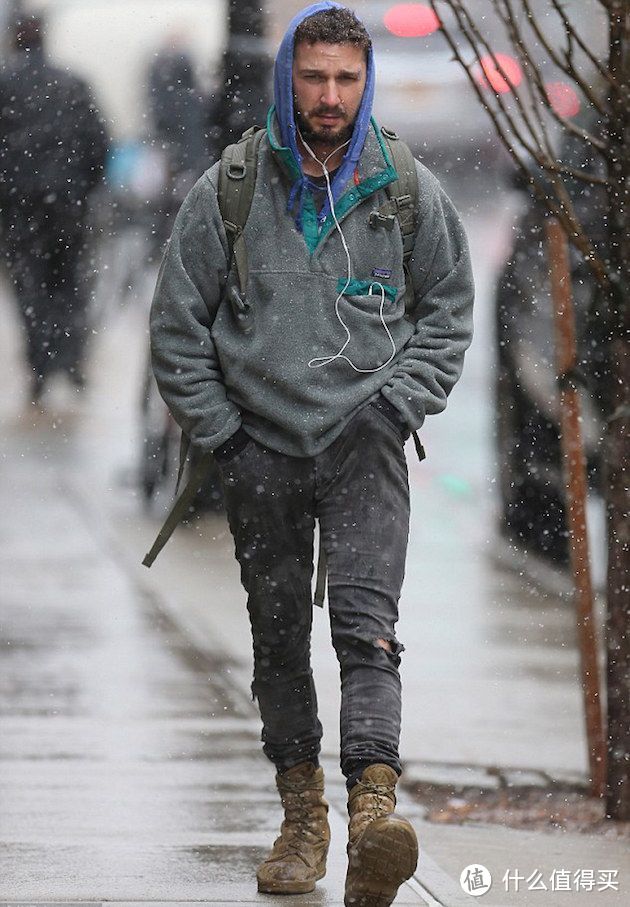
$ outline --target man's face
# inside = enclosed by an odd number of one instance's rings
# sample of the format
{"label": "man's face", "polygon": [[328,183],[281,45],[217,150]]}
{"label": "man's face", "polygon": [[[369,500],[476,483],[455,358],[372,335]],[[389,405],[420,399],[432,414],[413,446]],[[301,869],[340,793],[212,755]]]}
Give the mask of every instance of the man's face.
{"label": "man's face", "polygon": [[293,84],[296,120],[305,141],[328,147],[338,146],[350,138],[361,101],[366,81],[366,63],[364,49],[351,44],[334,44],[322,43],[308,44],[301,42],[295,48],[293,66]]}

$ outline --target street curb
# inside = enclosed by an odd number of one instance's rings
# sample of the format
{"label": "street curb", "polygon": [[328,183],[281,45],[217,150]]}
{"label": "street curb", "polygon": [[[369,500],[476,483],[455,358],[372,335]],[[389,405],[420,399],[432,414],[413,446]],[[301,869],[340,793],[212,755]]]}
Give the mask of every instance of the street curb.
{"label": "street curb", "polygon": [[503,788],[546,789],[555,786],[568,786],[588,790],[589,784],[587,775],[558,769],[553,771],[527,768],[516,766],[472,765],[460,763],[442,763],[425,761],[419,762],[405,761],[405,786],[409,788],[416,784],[431,784],[437,787],[476,788],[483,790],[498,790]]}

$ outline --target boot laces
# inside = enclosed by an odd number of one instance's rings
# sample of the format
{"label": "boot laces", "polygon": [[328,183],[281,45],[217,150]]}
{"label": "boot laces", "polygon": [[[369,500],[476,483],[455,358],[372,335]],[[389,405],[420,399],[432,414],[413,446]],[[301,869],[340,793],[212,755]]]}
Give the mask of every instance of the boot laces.
{"label": "boot laces", "polygon": [[285,810],[285,821],[283,825],[283,838],[287,849],[302,857],[303,843],[312,844],[314,833],[310,826],[310,807],[315,805],[309,803],[306,799],[306,794],[312,790],[316,790],[315,786],[292,788],[288,784],[283,793],[283,803]]}
{"label": "boot laces", "polygon": [[394,794],[394,788],[390,785],[373,783],[369,781],[365,782],[361,780],[358,783],[361,789],[357,792],[359,796],[369,795],[367,817],[370,822],[380,817],[388,812],[387,807],[392,801]]}

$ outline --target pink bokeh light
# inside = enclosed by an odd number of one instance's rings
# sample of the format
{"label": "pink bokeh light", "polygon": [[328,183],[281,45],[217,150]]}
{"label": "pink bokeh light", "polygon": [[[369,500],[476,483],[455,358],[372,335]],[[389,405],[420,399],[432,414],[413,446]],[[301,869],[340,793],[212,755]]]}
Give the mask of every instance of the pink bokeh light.
{"label": "pink bokeh light", "polygon": [[564,82],[548,82],[545,86],[548,99],[554,111],[560,116],[564,118],[570,118],[575,116],[580,112],[581,106],[579,98],[572,86]]}
{"label": "pink bokeh light", "polygon": [[493,57],[489,55],[482,58],[480,65],[476,66],[475,78],[482,87],[491,89],[497,93],[507,93],[522,82],[522,72],[519,63],[512,57],[505,54],[497,53]]}
{"label": "pink bokeh light", "polygon": [[416,3],[405,3],[392,6],[385,14],[383,19],[386,28],[397,37],[425,37],[440,29],[440,22],[434,11],[428,5]]}

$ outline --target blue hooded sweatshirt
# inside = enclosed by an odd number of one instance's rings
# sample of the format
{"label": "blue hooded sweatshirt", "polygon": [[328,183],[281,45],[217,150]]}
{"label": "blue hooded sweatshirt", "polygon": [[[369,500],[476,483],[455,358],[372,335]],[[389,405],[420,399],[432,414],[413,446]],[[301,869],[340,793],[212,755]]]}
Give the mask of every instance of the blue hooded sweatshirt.
{"label": "blue hooded sweatshirt", "polygon": [[[335,8],[344,9],[342,5],[326,0],[311,5],[300,11],[291,21],[281,43],[276,57],[274,69],[274,84],[275,112],[280,128],[280,134],[283,145],[291,150],[301,175],[293,186],[289,201],[289,210],[293,207],[296,197],[299,197],[299,209],[295,224],[301,229],[302,213],[305,192],[309,187],[308,177],[303,173],[302,156],[297,145],[297,128],[295,123],[293,81],[292,77],[295,33],[299,25],[306,19],[319,12]],[[335,174],[331,184],[332,195],[335,203],[339,200],[348,181],[353,175],[362,151],[371,120],[375,85],[375,71],[372,47],[369,48],[367,59],[366,86],[355,122],[352,137],[341,164]],[[327,197],[318,219],[323,222],[330,213],[330,204]]]}

